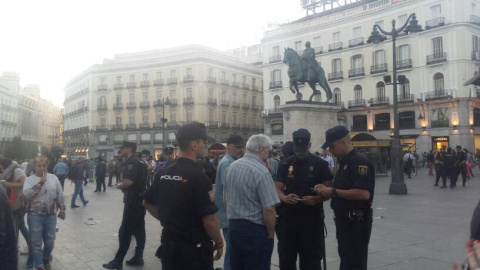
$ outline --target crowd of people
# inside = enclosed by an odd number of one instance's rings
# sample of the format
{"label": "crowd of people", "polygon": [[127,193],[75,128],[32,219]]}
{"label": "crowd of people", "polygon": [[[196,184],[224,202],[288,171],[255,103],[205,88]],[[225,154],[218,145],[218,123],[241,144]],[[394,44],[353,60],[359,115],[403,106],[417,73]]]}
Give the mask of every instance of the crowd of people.
{"label": "crowd of people", "polygon": [[[278,250],[280,270],[297,269],[297,257],[301,269],[326,269],[324,208],[323,203],[329,201],[334,214],[341,269],[367,269],[368,247],[372,228],[373,204],[375,185],[375,168],[368,158],[353,148],[348,130],[340,125],[326,131],[322,153],[311,153],[310,132],[301,128],[292,134],[293,140],[284,144],[281,149],[272,150],[270,138],[262,134],[254,135],[247,139],[239,135],[231,135],[226,142],[226,154],[207,156],[207,132],[203,124],[192,122],[179,127],[176,138],[181,155],[177,156],[173,148],[165,148],[162,154],[155,158],[137,153],[136,143],[124,142],[114,159],[106,161],[101,157],[71,161],[59,159],[55,162],[42,157],[28,160],[20,164],[10,159],[0,156],[0,269],[17,269],[18,244],[21,233],[28,246],[26,267],[34,267],[39,270],[51,269],[52,252],[55,240],[57,218],[66,219],[63,192],[66,179],[70,179],[75,186],[70,205],[72,209],[80,207],[76,202],[78,196],[84,207],[90,202],[84,198],[83,186],[96,181],[95,192],[106,192],[108,186],[122,190],[124,207],[118,235],[119,247],[113,259],[102,266],[107,269],[122,269],[133,237],[136,243],[134,256],[125,262],[129,266],[143,266],[146,240],[145,217],[147,212],[160,221],[162,228],[161,243],[155,254],[161,261],[163,270],[212,270],[214,261],[224,256],[223,270],[270,269],[275,234],[278,240]],[[450,187],[455,188],[457,176],[462,175],[464,186],[477,157],[459,146],[454,150],[448,148],[423,154],[405,153],[405,173],[409,176],[416,168],[428,166],[431,174],[433,166],[437,174],[435,186],[442,177],[443,187],[450,178]],[[475,265],[475,254],[480,248],[475,240],[479,232],[480,204],[472,221],[472,241],[468,242],[467,259],[471,265]]]}

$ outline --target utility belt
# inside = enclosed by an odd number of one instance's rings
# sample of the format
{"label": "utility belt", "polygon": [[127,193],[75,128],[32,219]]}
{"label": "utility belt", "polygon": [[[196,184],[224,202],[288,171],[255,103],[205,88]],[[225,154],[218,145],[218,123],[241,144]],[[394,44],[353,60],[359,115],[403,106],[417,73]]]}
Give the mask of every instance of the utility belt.
{"label": "utility belt", "polygon": [[368,221],[372,220],[373,213],[373,209],[369,208],[371,209],[352,209],[336,210],[334,211],[335,217],[336,218],[342,218],[347,219],[351,221]]}
{"label": "utility belt", "polygon": [[162,241],[161,246],[156,250],[155,256],[160,259],[164,258],[173,257],[179,257],[175,255],[185,256],[191,259],[194,258],[198,258],[199,254],[202,257],[211,257],[213,250],[213,241],[204,241],[196,243],[178,242]]}

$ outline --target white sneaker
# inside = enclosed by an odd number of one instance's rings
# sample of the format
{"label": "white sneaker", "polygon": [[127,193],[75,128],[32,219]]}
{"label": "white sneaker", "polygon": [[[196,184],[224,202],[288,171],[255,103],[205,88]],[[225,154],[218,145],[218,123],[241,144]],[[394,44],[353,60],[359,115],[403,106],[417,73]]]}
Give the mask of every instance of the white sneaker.
{"label": "white sneaker", "polygon": [[20,255],[28,255],[29,254],[28,250],[28,246],[27,246],[23,248],[24,249],[20,251]]}

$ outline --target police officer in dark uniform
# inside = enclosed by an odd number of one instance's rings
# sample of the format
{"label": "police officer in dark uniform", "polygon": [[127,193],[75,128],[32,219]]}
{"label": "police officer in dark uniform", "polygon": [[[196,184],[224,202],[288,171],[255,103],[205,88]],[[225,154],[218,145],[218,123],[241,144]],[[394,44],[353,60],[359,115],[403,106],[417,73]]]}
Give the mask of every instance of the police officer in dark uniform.
{"label": "police officer in dark uniform", "polygon": [[338,250],[341,261],[340,266],[340,270],[363,270],[367,269],[368,246],[370,238],[372,226],[372,201],[374,196],[375,178],[375,173],[373,164],[363,155],[357,152],[351,144],[348,130],[342,126],[337,126],[326,131],[326,141],[322,148],[327,149],[339,160],[339,168],[332,188],[321,185],[316,186],[315,191],[325,197],[331,198],[331,206],[335,214],[336,235],[338,243]]}
{"label": "police officer in dark uniform", "polygon": [[324,198],[314,193],[313,188],[318,184],[330,185],[333,178],[326,161],[310,153],[310,132],[305,129],[299,129],[293,133],[294,155],[281,161],[279,166],[275,183],[278,194],[282,202],[282,211],[279,218],[278,231],[279,238],[278,247],[280,270],[296,270],[297,254],[300,258],[300,270],[321,270],[321,262],[325,255],[324,238],[324,219],[323,204]]}
{"label": "police officer in dark uniform", "polygon": [[174,148],[170,147],[165,147],[167,148],[164,148],[165,160],[166,158],[164,167],[166,167],[174,163],[175,159],[173,153],[174,155]]}
{"label": "police officer in dark uniform", "polygon": [[144,266],[143,253],[145,246],[146,239],[145,224],[145,210],[142,206],[142,196],[144,191],[147,170],[145,164],[141,162],[135,154],[137,146],[133,143],[125,141],[120,148],[121,154],[126,160],[123,165],[122,180],[118,187],[124,192],[124,206],[122,222],[119,231],[119,248],[113,260],[108,263],[103,265],[104,268],[111,269],[123,269],[123,261],[129,249],[132,235],[135,237],[136,242],[135,255],[125,263],[128,265],[135,266]]}
{"label": "police officer in dark uniform", "polygon": [[466,166],[467,156],[465,152],[463,151],[461,146],[456,146],[456,164],[457,174],[455,180],[455,184],[456,184],[458,177],[461,173],[462,177],[462,181],[463,187],[465,187],[466,181]]}
{"label": "police officer in dark uniform", "polygon": [[441,188],[447,188],[447,178],[450,178],[450,188],[454,188],[456,185],[455,180],[458,175],[456,167],[456,157],[451,148],[452,147],[448,147],[446,152],[442,152],[441,154],[442,154],[440,158],[443,164],[442,169],[442,180],[443,184]]}
{"label": "police officer in dark uniform", "polygon": [[161,239],[161,244],[155,255],[161,259],[163,270],[213,270],[213,259],[217,260],[222,256],[224,243],[220,232],[219,223],[215,214],[219,210],[214,202],[214,195],[210,179],[203,173],[196,163],[198,159],[203,157],[206,153],[206,144],[207,136],[205,126],[199,123],[193,122],[179,127],[176,138],[181,152],[181,158],[158,173],[151,188],[146,193],[143,204],[150,214],[160,221],[163,228]]}

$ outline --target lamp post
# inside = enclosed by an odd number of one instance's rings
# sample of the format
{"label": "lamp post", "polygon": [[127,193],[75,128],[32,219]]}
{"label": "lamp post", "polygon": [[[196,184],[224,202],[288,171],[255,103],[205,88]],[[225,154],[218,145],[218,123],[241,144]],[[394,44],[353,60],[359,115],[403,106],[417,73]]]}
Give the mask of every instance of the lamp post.
{"label": "lamp post", "polygon": [[165,133],[166,128],[165,126],[168,121],[165,117],[165,102],[169,103],[171,102],[169,100],[167,96],[166,102],[164,97],[163,99],[162,97],[162,119],[161,117],[162,125],[162,133],[163,138],[162,143],[162,153],[165,149],[166,145],[166,131]]}
{"label": "lamp post", "polygon": [[[392,80],[393,88],[393,106],[394,122],[393,137],[390,155],[391,157],[392,181],[389,188],[389,194],[407,194],[407,188],[404,181],[402,148],[400,143],[399,132],[398,98],[397,83],[397,72],[396,49],[396,40],[399,34],[404,31],[408,34],[410,32],[418,32],[422,31],[422,27],[418,23],[415,13],[414,13],[409,16],[404,25],[397,29],[395,27],[396,21],[392,20],[392,30],[388,32],[384,30],[378,25],[374,24],[371,36],[368,38],[367,43],[378,43],[386,40],[386,36],[392,36],[393,55],[393,76]],[[379,34],[382,33],[385,37]]]}

